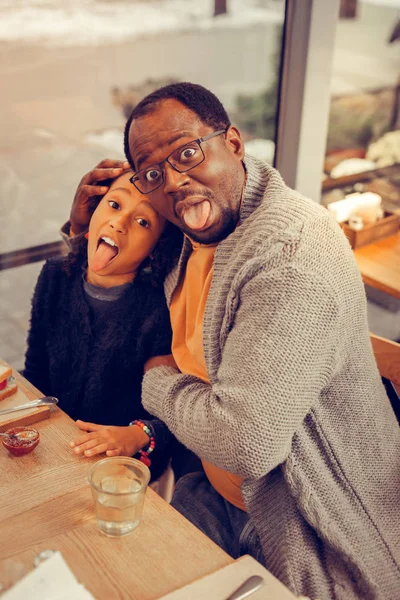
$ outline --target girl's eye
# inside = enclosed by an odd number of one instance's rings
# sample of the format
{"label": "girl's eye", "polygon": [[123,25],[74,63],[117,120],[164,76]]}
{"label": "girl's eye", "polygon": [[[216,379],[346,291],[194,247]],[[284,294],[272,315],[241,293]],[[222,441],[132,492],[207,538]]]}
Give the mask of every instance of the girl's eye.
{"label": "girl's eye", "polygon": [[142,218],[137,218],[136,220],[139,225],[145,228],[149,228],[150,224],[149,223],[146,219]]}
{"label": "girl's eye", "polygon": [[115,201],[113,200],[109,200],[108,203],[110,207],[116,210],[118,210],[120,208],[119,204]]}
{"label": "girl's eye", "polygon": [[149,182],[153,182],[157,181],[161,174],[159,170],[153,168],[145,172],[145,179]]}

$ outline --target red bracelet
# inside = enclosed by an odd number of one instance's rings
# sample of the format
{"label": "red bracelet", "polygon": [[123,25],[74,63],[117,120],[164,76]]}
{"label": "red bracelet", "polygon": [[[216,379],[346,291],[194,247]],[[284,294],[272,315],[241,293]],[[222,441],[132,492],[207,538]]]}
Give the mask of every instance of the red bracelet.
{"label": "red bracelet", "polygon": [[148,435],[150,439],[149,444],[140,450],[139,449],[140,458],[139,460],[149,467],[151,466],[151,460],[148,456],[155,450],[155,438],[153,435],[151,430],[146,424],[139,420],[135,420],[130,423],[130,425],[135,425],[139,427]]}

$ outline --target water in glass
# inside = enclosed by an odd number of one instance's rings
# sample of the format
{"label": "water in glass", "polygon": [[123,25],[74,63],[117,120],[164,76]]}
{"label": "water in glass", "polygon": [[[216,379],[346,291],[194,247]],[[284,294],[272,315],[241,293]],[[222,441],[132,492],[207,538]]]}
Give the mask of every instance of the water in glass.
{"label": "water in glass", "polygon": [[142,511],[145,488],[138,480],[127,477],[123,475],[105,477],[101,482],[101,488],[105,493],[98,492],[94,497],[98,524],[101,531],[110,536],[121,536],[134,530],[139,523]]}

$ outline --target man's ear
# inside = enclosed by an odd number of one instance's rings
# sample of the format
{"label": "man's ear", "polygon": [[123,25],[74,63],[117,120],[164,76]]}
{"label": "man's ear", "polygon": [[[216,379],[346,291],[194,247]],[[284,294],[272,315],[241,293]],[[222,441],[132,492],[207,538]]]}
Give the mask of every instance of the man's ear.
{"label": "man's ear", "polygon": [[241,160],[243,159],[245,151],[244,146],[239,130],[234,126],[230,126],[225,134],[226,142],[229,148],[232,152],[234,154]]}

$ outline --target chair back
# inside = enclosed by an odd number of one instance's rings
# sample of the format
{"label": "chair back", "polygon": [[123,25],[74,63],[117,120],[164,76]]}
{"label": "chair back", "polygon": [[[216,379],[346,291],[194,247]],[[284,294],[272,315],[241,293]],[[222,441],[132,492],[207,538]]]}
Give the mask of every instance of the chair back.
{"label": "chair back", "polygon": [[371,341],[375,357],[381,376],[391,381],[396,386],[400,386],[400,344],[387,339],[370,334]]}
{"label": "chair back", "polygon": [[381,376],[394,411],[400,424],[400,344],[370,333],[370,338],[379,372]]}

